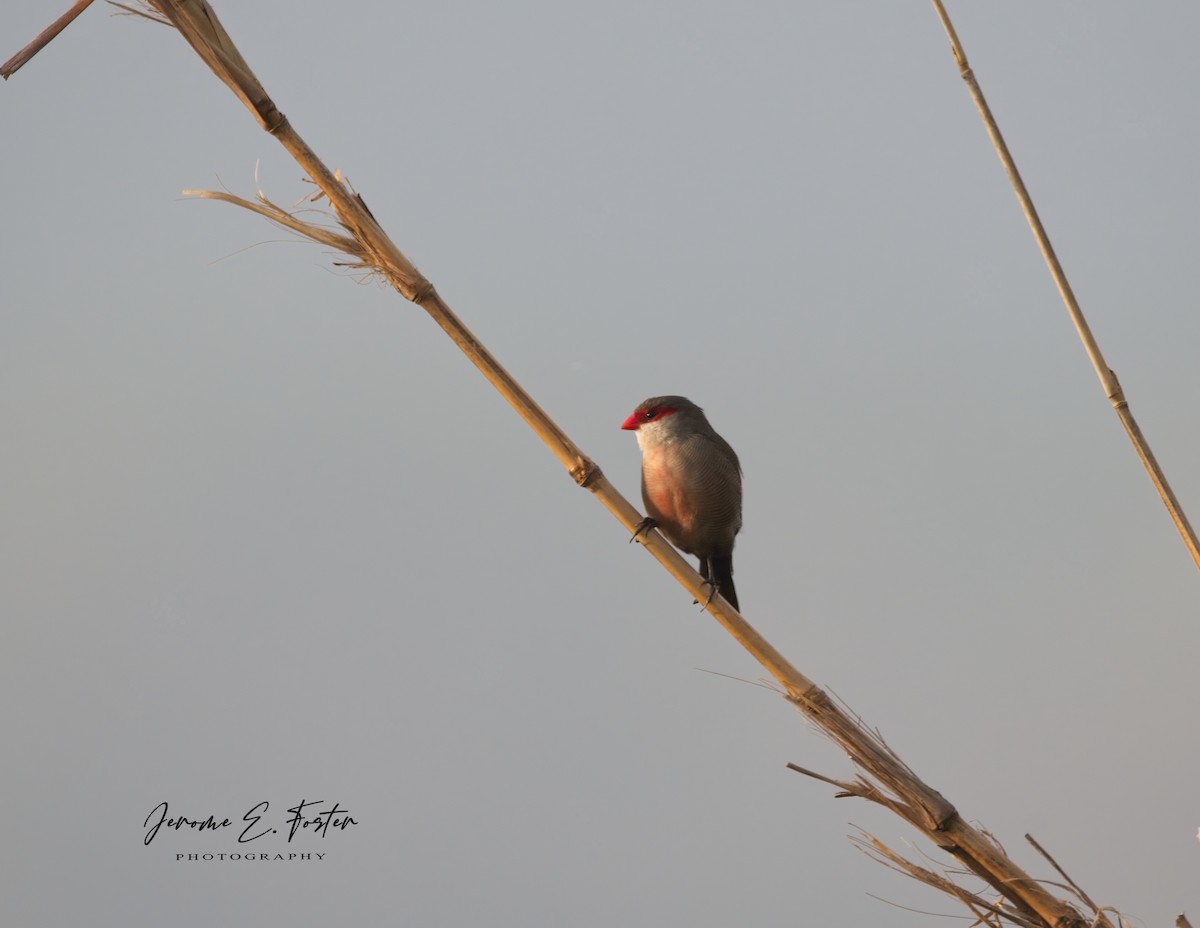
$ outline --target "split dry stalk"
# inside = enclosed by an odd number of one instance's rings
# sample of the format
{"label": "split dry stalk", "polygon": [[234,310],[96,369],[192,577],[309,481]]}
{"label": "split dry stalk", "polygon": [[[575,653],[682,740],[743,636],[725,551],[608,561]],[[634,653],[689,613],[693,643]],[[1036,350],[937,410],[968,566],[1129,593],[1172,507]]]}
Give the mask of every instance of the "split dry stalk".
{"label": "split dry stalk", "polygon": [[[552,451],[580,486],[590,490],[631,534],[642,515],[611,486],[598,468],[559,428],[467,328],[380,227],[362,199],[320,161],[270,99],[205,0],[145,0],[155,10],[178,29],[205,62],[254,114],[260,125],[280,141],[327,198],[346,236],[310,225],[263,199],[256,204],[220,192],[200,194],[235,202],[322,243],[346,251],[359,266],[369,268],[389,282],[402,296],[422,307],[451,338]],[[823,780],[841,788],[841,795],[861,797],[892,810],[992,887],[1004,900],[1003,907],[993,904],[980,911],[1010,913],[1016,923],[1047,928],[1083,928],[1089,923],[1074,907],[1056,897],[1010,859],[987,833],[968,824],[941,794],[921,781],[879,736],[796,669],[719,595],[706,608],[781,685],[788,700],[849,755],[858,772],[853,781]],[[699,601],[708,597],[699,574],[655,531],[640,536],[647,550]]]}
{"label": "split dry stalk", "polygon": [[970,66],[963,47],[941,0],[931,0],[949,39],[957,65],[1019,201],[1041,252],[1103,389],[1151,479],[1196,565],[1200,569],[1200,543],[1133,415],[1115,373],[1108,367],[1079,305],[1015,163]]}

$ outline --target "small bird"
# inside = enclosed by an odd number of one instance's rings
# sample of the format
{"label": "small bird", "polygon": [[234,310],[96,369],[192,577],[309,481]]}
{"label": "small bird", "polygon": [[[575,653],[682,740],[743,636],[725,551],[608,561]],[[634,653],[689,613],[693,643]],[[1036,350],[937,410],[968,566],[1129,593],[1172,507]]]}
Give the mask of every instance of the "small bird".
{"label": "small bird", "polygon": [[634,431],[642,452],[642,497],[648,516],[637,532],[656,526],[677,548],[699,558],[699,571],[712,587],[714,596],[718,591],[735,609],[739,608],[732,575],[732,554],[735,538],[742,525],[742,474],[737,455],[729,444],[713,430],[701,408],[682,396],[661,396],[644,400],[622,424],[622,429]]}

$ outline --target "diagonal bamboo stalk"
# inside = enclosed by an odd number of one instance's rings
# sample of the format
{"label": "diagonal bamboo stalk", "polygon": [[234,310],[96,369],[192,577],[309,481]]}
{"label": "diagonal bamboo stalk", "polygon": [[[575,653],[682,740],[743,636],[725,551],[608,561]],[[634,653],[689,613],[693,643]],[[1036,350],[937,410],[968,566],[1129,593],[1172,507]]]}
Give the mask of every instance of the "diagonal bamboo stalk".
{"label": "diagonal bamboo stalk", "polygon": [[[146,0],[176,27],[213,71],[245,104],[264,128],[281,142],[323,192],[349,237],[331,239],[327,229],[309,233],[295,216],[280,217],[278,207],[241,202],[260,213],[327,244],[334,240],[362,265],[374,269],[407,299],[422,307],[460,348],[558,458],[579,485],[590,491],[632,533],[642,516],[609,484],[596,464],[585,456],[475,337],[377,223],[365,203],[316,157],[264,90],[205,0]],[[856,782],[822,780],[846,787],[847,793],[881,804],[902,817],[999,892],[1016,913],[1033,924],[1057,928],[1084,928],[1088,923],[1075,908],[1058,899],[1011,860],[987,834],[969,825],[940,793],[926,784],[873,732],[794,667],[719,595],[706,608],[722,625],[783,687],[787,699],[847,753],[860,772]],[[641,536],[647,550],[698,600],[706,600],[702,579],[656,531]]]}
{"label": "diagonal bamboo stalk", "polygon": [[1115,373],[1109,368],[1089,327],[1015,163],[970,66],[963,47],[941,0],[931,0],[948,37],[959,70],[1012,185],[1041,252],[1103,389],[1160,496],[1196,565],[1200,569],[1200,543],[1133,415]]}

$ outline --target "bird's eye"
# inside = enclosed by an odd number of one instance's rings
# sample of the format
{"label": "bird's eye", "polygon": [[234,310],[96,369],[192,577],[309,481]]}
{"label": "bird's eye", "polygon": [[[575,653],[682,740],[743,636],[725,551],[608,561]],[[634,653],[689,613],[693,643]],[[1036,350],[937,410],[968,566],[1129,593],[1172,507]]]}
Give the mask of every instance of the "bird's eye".
{"label": "bird's eye", "polygon": [[656,415],[657,411],[655,410],[647,410],[643,412],[642,417],[644,421],[649,421],[653,419]]}

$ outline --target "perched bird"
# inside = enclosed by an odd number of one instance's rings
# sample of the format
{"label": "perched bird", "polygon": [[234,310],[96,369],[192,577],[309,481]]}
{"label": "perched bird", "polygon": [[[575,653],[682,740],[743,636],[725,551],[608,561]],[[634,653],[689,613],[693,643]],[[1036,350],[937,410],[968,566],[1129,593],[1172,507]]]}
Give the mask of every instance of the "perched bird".
{"label": "perched bird", "polygon": [[737,610],[739,606],[732,576],[732,554],[735,538],[742,525],[742,477],[738,458],[731,446],[713,430],[701,408],[682,396],[664,396],[644,400],[624,422],[621,429],[634,431],[642,452],[642,496],[648,517],[638,531],[655,526],[680,550],[698,557],[700,574]]}

